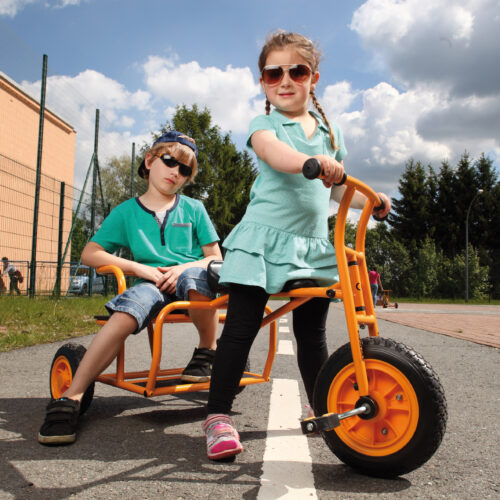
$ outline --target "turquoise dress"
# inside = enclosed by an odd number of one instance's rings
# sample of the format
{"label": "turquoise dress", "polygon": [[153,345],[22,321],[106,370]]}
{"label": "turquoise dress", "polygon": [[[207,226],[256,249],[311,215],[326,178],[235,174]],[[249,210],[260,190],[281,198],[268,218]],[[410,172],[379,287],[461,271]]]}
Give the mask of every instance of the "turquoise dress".
{"label": "turquoise dress", "polygon": [[[251,188],[250,201],[244,216],[222,244],[226,251],[220,274],[220,283],[237,283],[262,287],[270,294],[280,292],[288,280],[302,278],[314,278],[320,285],[327,286],[338,280],[337,266],[334,248],[328,238],[328,223],[330,191],[320,180],[308,180],[301,174],[290,174],[277,171],[259,158],[258,163],[260,172]],[[300,123],[291,120],[275,110],[271,114],[258,116],[250,124],[248,144],[251,148],[250,138],[257,130],[269,130],[274,132],[278,139],[288,144],[296,150],[311,156],[319,154],[330,155],[340,162],[347,153],[339,127],[331,122],[338,150],[332,150],[327,127],[316,113],[311,112],[319,124],[314,136],[308,140]]]}

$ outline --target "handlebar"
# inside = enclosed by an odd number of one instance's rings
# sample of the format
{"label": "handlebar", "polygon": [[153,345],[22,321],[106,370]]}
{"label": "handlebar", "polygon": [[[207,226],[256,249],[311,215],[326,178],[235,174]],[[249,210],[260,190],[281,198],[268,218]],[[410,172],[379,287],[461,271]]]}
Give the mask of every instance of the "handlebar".
{"label": "handlebar", "polygon": [[[324,178],[324,173],[321,164],[319,160],[315,158],[309,158],[304,164],[302,170],[303,175],[308,179],[312,180],[317,178],[321,179]],[[383,221],[387,219],[387,215],[384,217],[378,217],[376,213],[385,210],[385,203],[383,199],[378,196],[379,204],[377,207],[374,207],[374,211],[373,218],[377,221]],[[339,183],[334,183],[334,185],[339,186],[344,184],[348,179],[352,181],[354,179],[347,176],[348,175],[344,172],[342,179]],[[367,195],[366,193],[363,194]]]}
{"label": "handlebar", "polygon": [[[305,177],[310,180],[318,178],[321,179],[324,177],[324,173],[322,169],[321,163],[315,158],[310,158],[304,163],[303,167],[302,172]],[[333,184],[338,186],[344,184],[347,179],[347,174],[344,172],[343,176],[340,182]]]}

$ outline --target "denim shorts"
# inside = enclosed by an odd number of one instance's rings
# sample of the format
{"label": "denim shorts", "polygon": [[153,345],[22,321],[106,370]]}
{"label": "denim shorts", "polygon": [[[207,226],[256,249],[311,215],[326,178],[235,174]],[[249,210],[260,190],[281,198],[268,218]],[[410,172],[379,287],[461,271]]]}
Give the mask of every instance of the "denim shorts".
{"label": "denim shorts", "polygon": [[179,276],[176,287],[176,294],[168,294],[160,291],[153,282],[145,281],[141,282],[124,291],[122,294],[118,295],[108,302],[105,306],[110,314],[117,311],[128,313],[137,320],[138,328],[134,333],[137,333],[147,326],[150,321],[155,318],[162,308],[172,302],[179,300],[188,300],[189,290],[195,290],[211,299],[215,298],[215,293],[211,291],[208,285],[206,269],[199,267],[193,267],[186,270]]}

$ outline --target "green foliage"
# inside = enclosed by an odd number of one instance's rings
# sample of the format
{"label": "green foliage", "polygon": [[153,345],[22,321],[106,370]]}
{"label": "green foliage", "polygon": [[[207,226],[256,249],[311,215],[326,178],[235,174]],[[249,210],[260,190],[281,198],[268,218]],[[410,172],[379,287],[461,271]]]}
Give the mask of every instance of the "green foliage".
{"label": "green foliage", "polygon": [[[429,166],[425,169],[419,162],[409,161],[399,181],[400,198],[393,199],[393,211],[388,220],[391,227],[391,236],[404,245],[413,264],[408,271],[407,279],[414,283],[418,281],[418,289],[399,285],[398,289],[405,289],[405,293],[421,296],[449,294],[454,297],[464,296],[465,286],[449,280],[448,272],[463,277],[464,271],[457,267],[465,252],[465,225],[469,206],[469,241],[476,251],[469,263],[469,274],[477,255],[479,268],[476,281],[470,280],[470,296],[479,296],[489,291],[494,299],[500,297],[500,212],[500,187],[497,173],[491,160],[483,155],[474,162],[466,151],[458,162],[456,168],[452,168],[447,161],[443,161],[438,174]],[[433,253],[443,263],[435,278],[430,269],[423,270],[424,266],[434,266]],[[482,280],[485,270],[488,274],[488,285],[484,284]],[[428,237],[435,243],[434,251],[429,245]],[[478,195],[480,188],[485,192]]]}
{"label": "green foliage", "polygon": [[[112,208],[134,196],[140,195],[146,191],[147,187],[147,182],[138,176],[137,169],[140,162],[136,161],[133,168],[131,164],[131,155],[125,154],[119,157],[112,157],[101,170],[101,176],[104,198],[106,207]],[[132,196],[131,190],[132,172],[134,177],[134,192]]]}
{"label": "green foliage", "polygon": [[73,224],[74,224],[71,242],[71,251],[70,262],[79,262],[82,251],[88,240],[89,232],[89,224],[84,216],[75,217],[75,214],[73,214]]}

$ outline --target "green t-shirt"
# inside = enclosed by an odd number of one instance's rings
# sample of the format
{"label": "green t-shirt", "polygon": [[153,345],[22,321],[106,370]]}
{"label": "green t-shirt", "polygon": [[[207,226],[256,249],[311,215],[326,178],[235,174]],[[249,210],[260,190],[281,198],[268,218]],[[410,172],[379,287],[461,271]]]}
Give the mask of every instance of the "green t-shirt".
{"label": "green t-shirt", "polygon": [[201,202],[183,195],[177,195],[173,206],[166,213],[163,223],[159,223],[154,212],[148,209],[136,198],[130,199],[114,208],[91,240],[100,245],[108,252],[113,253],[120,248],[127,248],[131,250],[135,261],[152,267],[176,265],[203,259],[204,255],[201,247],[220,240],[208,215],[205,208]]}

